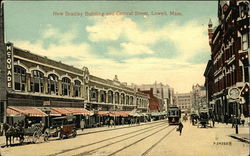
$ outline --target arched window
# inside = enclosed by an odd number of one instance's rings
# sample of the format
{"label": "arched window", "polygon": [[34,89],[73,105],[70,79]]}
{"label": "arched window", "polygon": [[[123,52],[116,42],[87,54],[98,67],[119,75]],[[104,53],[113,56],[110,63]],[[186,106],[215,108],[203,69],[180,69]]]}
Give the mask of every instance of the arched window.
{"label": "arched window", "polygon": [[93,88],[90,90],[90,101],[95,102],[99,101],[97,100],[98,98],[98,90]]}
{"label": "arched window", "polygon": [[79,80],[75,80],[74,83],[74,96],[76,97],[80,97],[81,95],[81,82]]}
{"label": "arched window", "polygon": [[133,105],[133,101],[134,99],[132,95],[130,98],[130,105]]}
{"label": "arched window", "polygon": [[121,93],[121,104],[125,104],[125,97],[124,93]]}
{"label": "arched window", "polygon": [[101,100],[100,98],[101,101],[99,102],[106,102],[106,92],[104,91],[100,91]]}
{"label": "arched window", "polygon": [[117,91],[115,94],[115,104],[119,104],[119,93]]}
{"label": "arched window", "polygon": [[14,88],[15,90],[24,91],[25,91],[26,81],[26,71],[23,67],[19,66],[16,66],[15,64],[14,69],[14,84],[15,82]]}
{"label": "arched window", "polygon": [[48,93],[50,94],[54,94],[58,95],[58,76],[57,76],[54,74],[49,74],[48,77]]}
{"label": "arched window", "polygon": [[63,78],[62,79],[62,95],[65,96],[69,96],[70,94],[70,82],[71,82],[69,78],[65,77]]}
{"label": "arched window", "polygon": [[113,92],[112,91],[108,91],[108,103],[113,103]]}
{"label": "arched window", "polygon": [[129,97],[130,96],[126,95],[126,105],[129,105]]}
{"label": "arched window", "polygon": [[40,92],[41,94],[44,90],[44,73],[40,72],[42,71],[37,70],[33,70],[32,72],[31,83],[31,91],[36,92]]}

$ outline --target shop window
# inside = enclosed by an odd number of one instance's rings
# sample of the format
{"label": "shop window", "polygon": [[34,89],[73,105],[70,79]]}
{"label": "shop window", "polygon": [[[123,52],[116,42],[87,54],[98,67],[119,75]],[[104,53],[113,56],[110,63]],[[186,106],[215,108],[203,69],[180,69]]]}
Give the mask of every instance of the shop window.
{"label": "shop window", "polygon": [[65,77],[63,78],[62,79],[62,95],[65,96],[69,96],[70,94],[70,84],[71,82],[69,78]]}
{"label": "shop window", "polygon": [[41,73],[43,72],[37,70],[33,70],[32,72],[31,83],[31,91],[34,92],[38,92],[43,93],[44,89],[44,73]]}
{"label": "shop window", "polygon": [[25,91],[26,81],[26,71],[23,67],[19,66],[14,66],[14,89],[20,91]]}
{"label": "shop window", "polygon": [[76,97],[80,97],[81,95],[81,82],[79,80],[75,80],[74,83],[74,96]]}
{"label": "shop window", "polygon": [[54,94],[58,95],[58,76],[54,75],[56,74],[51,74],[49,75],[48,76],[48,93],[50,94]]}

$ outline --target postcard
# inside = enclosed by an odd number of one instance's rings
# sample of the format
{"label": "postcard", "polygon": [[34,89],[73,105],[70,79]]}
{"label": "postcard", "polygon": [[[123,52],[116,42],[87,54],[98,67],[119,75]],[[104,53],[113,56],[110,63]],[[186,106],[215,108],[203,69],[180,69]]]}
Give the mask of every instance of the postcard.
{"label": "postcard", "polygon": [[77,156],[90,155],[97,156],[204,156],[245,156],[250,155],[249,125],[250,127],[249,83],[249,0],[240,0],[225,1],[216,1],[1,1],[0,32],[0,56],[1,62],[0,75],[0,136],[0,156]]}

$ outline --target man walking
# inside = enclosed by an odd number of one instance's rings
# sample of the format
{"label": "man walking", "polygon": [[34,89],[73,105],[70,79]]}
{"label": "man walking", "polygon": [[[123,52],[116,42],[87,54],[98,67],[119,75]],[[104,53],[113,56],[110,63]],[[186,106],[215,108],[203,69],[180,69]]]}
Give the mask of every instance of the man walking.
{"label": "man walking", "polygon": [[180,133],[181,136],[182,133],[183,125],[181,121],[178,126],[178,129]]}
{"label": "man walking", "polygon": [[80,127],[82,131],[83,131],[83,130],[85,126],[85,122],[83,118],[80,122]]}

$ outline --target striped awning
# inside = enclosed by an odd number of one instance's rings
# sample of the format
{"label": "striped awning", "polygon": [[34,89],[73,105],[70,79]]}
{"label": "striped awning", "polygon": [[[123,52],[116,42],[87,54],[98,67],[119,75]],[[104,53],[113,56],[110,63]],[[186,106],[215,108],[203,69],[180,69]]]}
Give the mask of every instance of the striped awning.
{"label": "striped awning", "polygon": [[7,109],[7,116],[20,116],[22,115],[32,117],[41,117],[48,116],[47,114],[43,112],[39,109],[34,107],[30,107],[18,106],[8,106]]}
{"label": "striped awning", "polygon": [[92,115],[93,113],[83,108],[65,108],[53,107],[49,109],[51,110],[51,111],[50,115],[54,115],[58,114],[63,115]]}

